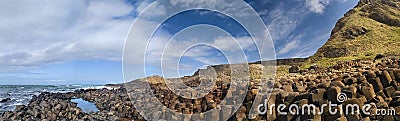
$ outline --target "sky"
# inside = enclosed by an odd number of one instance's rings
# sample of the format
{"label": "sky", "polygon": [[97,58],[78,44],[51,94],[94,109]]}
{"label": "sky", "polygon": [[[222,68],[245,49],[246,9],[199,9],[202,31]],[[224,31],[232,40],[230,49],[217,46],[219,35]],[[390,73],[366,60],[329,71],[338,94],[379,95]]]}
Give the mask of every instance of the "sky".
{"label": "sky", "polygon": [[[134,34],[140,37],[127,39],[141,44],[141,36],[154,30],[147,30],[152,26],[158,25],[154,19],[160,16],[166,15],[171,6],[179,6],[212,7],[221,9],[246,17],[249,13],[229,2],[214,0],[166,0],[162,1],[136,0],[44,0],[40,1],[32,0],[17,1],[13,0],[1,0],[0,7],[0,84],[47,84],[51,85],[58,84],[95,84],[118,83],[123,82],[122,62],[125,40],[133,22],[138,21],[145,23],[138,27],[139,32]],[[172,77],[190,75],[199,68],[203,68],[208,65],[225,64],[231,57],[230,61],[241,58],[240,54],[245,54],[247,61],[256,61],[260,59],[253,43],[249,43],[251,39],[242,26],[229,16],[216,12],[204,10],[192,10],[175,15],[163,23],[157,30],[145,56],[150,58],[146,61],[146,75],[157,75],[164,74]],[[259,15],[267,28],[275,49],[276,58],[287,58],[306,57],[310,56],[327,41],[336,22],[346,12],[358,3],[354,0],[245,0]],[[152,2],[155,7],[156,11],[141,14]],[[126,51],[135,51],[135,45],[127,45]],[[160,71],[160,62],[164,64],[165,72]],[[140,67],[133,66],[132,71],[141,71]],[[194,43],[201,42],[210,44],[202,44],[190,47]],[[140,78],[143,76],[139,75],[130,78]],[[236,48],[239,43],[241,48]],[[235,43],[234,38],[239,42]]]}

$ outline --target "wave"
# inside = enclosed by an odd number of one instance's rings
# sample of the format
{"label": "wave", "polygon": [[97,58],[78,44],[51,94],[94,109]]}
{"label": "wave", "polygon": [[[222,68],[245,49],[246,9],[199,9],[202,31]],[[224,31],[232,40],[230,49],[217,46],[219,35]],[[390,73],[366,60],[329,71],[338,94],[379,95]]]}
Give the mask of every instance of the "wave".
{"label": "wave", "polygon": [[15,107],[15,105],[24,105],[28,104],[31,99],[33,95],[38,95],[43,92],[62,93],[72,92],[79,89],[99,89],[104,88],[104,86],[92,85],[83,85],[76,84],[72,85],[0,85],[0,100],[5,98],[9,98],[12,100],[4,103],[0,103],[0,112],[7,110],[13,110]]}
{"label": "wave", "polygon": [[14,106],[21,105],[26,105],[24,103],[20,102],[16,103],[11,104]]}

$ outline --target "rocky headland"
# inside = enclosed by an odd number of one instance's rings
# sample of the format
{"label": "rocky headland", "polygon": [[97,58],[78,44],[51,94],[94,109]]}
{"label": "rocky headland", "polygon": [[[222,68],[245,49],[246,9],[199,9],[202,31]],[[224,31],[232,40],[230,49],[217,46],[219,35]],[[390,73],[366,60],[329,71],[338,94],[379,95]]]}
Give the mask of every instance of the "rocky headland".
{"label": "rocky headland", "polygon": [[[237,95],[246,94],[245,98],[240,107],[235,111],[231,108],[225,108],[219,112],[214,111],[211,116],[187,117],[180,119],[176,117],[160,114],[160,117],[166,120],[189,120],[193,119],[210,120],[226,119],[227,114],[234,114],[228,119],[243,121],[249,120],[286,121],[298,120],[319,121],[338,121],[357,120],[368,121],[372,120],[393,121],[400,120],[400,43],[400,0],[361,0],[357,6],[345,14],[343,18],[339,20],[333,30],[330,38],[327,43],[323,46],[311,58],[287,59],[277,60],[277,72],[267,106],[283,104],[287,107],[279,110],[277,107],[265,109],[269,113],[256,115],[252,120],[248,115],[257,95],[267,95],[260,91],[262,79],[261,72],[263,66],[261,62],[249,63],[249,87],[247,92],[238,90],[238,94],[228,94],[227,90],[232,88],[229,83],[231,78],[230,64],[210,66],[217,72],[216,85],[212,87],[212,91],[200,99],[186,99],[175,94],[166,87],[165,80],[170,80],[157,76],[153,76],[136,80],[145,83],[149,82],[151,90],[142,90],[152,92],[163,105],[176,112],[187,114],[201,113],[212,109],[219,108],[218,104],[225,98],[235,99]],[[0,120],[109,120],[145,120],[135,109],[134,104],[140,103],[130,99],[130,96],[138,95],[127,89],[130,83],[105,85],[114,89],[83,89],[67,93],[50,93],[46,92],[32,98],[29,104],[17,106],[15,110],[0,114]],[[359,113],[330,113],[325,105],[329,103],[340,105],[356,105],[360,107],[371,105],[370,112],[380,109],[395,110],[394,114],[388,115],[367,114],[360,109],[354,110]],[[278,110],[287,112],[294,111],[288,108],[292,104],[303,106],[307,104],[314,104],[317,111],[305,114],[280,114]],[[95,104],[99,111],[95,112],[84,112],[71,99],[80,98]],[[180,78],[187,86],[194,87],[198,86],[203,79],[199,77],[199,71],[193,75]],[[346,94],[346,100],[338,101],[338,95]],[[346,108],[338,106],[334,109],[342,111]],[[309,110],[300,109],[293,112],[308,112]],[[197,94],[188,93],[183,95],[193,96]]]}
{"label": "rocky headland", "polygon": [[[305,69],[301,69],[296,73],[290,73],[285,76],[278,77],[274,85],[274,89],[268,101],[268,104],[283,104],[287,105],[296,104],[300,105],[309,104],[314,104],[319,111],[323,110],[321,106],[329,102],[337,104],[355,104],[361,107],[365,104],[371,104],[373,109],[393,109],[397,112],[400,112],[400,58],[397,56],[391,56],[373,60],[356,60],[340,62],[335,65],[328,68],[323,68],[315,66]],[[0,120],[133,120],[144,120],[135,109],[129,97],[124,85],[113,85],[114,89],[82,89],[67,93],[43,93],[38,96],[34,96],[28,105],[23,105],[17,106],[15,110],[7,112],[1,115]],[[226,90],[231,87],[228,83],[218,82],[213,90],[203,98],[189,101],[181,97],[175,95],[159,80],[164,80],[162,77],[154,76],[149,78],[152,89],[160,102],[171,109],[177,112],[188,114],[204,112],[214,108],[218,108],[218,105],[223,98],[235,98],[235,95],[227,95]],[[392,115],[380,116],[360,114],[351,115],[347,114],[339,114],[333,115],[329,114],[326,108],[322,114],[294,115],[279,115],[274,108],[273,114],[258,115],[254,120],[317,120],[323,120],[327,121],[334,120],[380,120],[391,121],[400,120],[399,114]],[[249,120],[248,114],[253,101],[258,92],[259,86],[256,81],[252,81],[242,105],[237,112],[233,112],[232,108],[217,112],[211,117],[206,117],[200,118],[206,120],[218,120],[228,112],[233,113],[229,120]],[[88,101],[93,102],[100,111],[96,112],[85,113],[70,99],[81,98]],[[190,77],[185,77],[187,85],[195,86],[200,80],[195,75]],[[347,100],[343,102],[337,102],[337,95],[344,92],[347,96]],[[256,68],[260,64],[250,64],[250,68]],[[161,117],[165,119],[173,120],[173,117]]]}

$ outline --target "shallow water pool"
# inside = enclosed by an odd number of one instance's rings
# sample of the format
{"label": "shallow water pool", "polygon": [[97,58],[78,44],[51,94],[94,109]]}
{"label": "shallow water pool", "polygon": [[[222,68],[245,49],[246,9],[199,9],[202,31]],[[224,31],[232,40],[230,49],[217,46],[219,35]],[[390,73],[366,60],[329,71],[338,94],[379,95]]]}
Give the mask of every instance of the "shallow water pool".
{"label": "shallow water pool", "polygon": [[98,112],[99,110],[94,103],[92,103],[88,101],[81,99],[83,98],[78,98],[76,99],[71,99],[71,102],[73,102],[77,103],[77,107],[81,108],[83,112],[87,113],[94,112]]}

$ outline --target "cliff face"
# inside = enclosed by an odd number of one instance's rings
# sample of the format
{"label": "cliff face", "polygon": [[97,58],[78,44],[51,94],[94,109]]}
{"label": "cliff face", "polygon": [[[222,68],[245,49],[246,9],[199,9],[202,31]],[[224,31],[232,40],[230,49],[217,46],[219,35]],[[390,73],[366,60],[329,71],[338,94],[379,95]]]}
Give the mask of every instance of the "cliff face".
{"label": "cliff face", "polygon": [[334,28],[329,39],[324,46],[323,46],[317,51],[315,55],[311,56],[309,61],[314,63],[324,61],[357,59],[372,58],[378,53],[389,54],[400,54],[400,0],[361,0],[356,6],[345,14],[343,18],[339,19]]}

